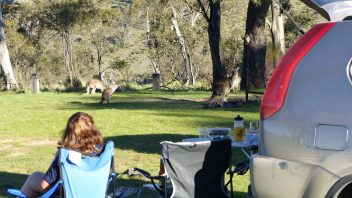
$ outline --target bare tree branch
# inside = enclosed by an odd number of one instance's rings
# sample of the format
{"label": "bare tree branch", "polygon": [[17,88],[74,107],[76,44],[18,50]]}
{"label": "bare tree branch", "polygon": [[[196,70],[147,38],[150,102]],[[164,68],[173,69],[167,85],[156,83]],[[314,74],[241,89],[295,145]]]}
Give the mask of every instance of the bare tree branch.
{"label": "bare tree branch", "polygon": [[191,21],[191,25],[192,29],[194,26],[195,28],[196,22],[201,13],[201,9],[200,9],[194,14],[192,14]]}
{"label": "bare tree branch", "polygon": [[198,11],[199,10],[195,8],[191,5],[190,4],[187,0],[184,0],[184,1],[188,6],[190,9],[194,11]]}
{"label": "bare tree branch", "polygon": [[200,1],[202,0],[197,0],[198,4],[200,7],[202,11],[202,13],[204,17],[207,21],[209,23],[211,23],[210,18],[207,14],[207,12],[202,2]]}

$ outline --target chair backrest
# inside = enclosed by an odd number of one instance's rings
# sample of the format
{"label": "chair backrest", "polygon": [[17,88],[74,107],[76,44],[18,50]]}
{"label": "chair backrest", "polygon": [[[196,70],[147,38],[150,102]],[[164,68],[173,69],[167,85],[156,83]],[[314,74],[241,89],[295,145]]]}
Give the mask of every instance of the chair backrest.
{"label": "chair backrest", "polygon": [[79,198],[83,197],[88,198],[104,198],[106,193],[107,188],[110,169],[114,152],[114,143],[110,141],[106,143],[103,153],[96,157],[83,156],[82,158],[74,152],[69,150],[64,149],[60,149],[61,178],[63,182],[64,191],[65,197],[70,198]]}
{"label": "chair backrest", "polygon": [[229,167],[231,156],[231,141],[227,139],[224,140],[197,142],[181,142],[175,143],[167,141],[161,143],[162,147],[162,156],[164,161],[165,171],[172,181],[173,191],[171,197],[177,197],[181,198],[188,197],[200,198],[215,197],[230,197],[228,190],[224,186],[224,174]]}

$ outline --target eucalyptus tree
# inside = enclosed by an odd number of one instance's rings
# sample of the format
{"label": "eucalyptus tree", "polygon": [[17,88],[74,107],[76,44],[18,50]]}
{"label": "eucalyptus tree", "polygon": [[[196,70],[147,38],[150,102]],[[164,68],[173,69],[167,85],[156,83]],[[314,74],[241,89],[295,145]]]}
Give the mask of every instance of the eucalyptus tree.
{"label": "eucalyptus tree", "polygon": [[[6,29],[9,34],[7,34],[7,41],[9,52],[11,55],[11,61],[18,85],[17,88],[24,90],[29,88],[31,83],[30,78],[32,74],[40,70],[37,63],[42,51],[40,47],[36,47],[26,36],[22,34],[21,30],[18,29],[18,17],[13,15],[9,13],[11,15],[7,21],[6,19]],[[9,10],[9,12],[13,13],[17,11]]]}
{"label": "eucalyptus tree", "polygon": [[241,87],[252,88],[264,88],[266,85],[266,81],[265,77],[266,71],[265,65],[266,47],[265,24],[267,14],[269,7],[271,3],[271,0],[250,0],[248,3],[247,16],[246,23],[244,40],[243,63],[242,76]]}
{"label": "eucalyptus tree", "polygon": [[288,14],[287,13],[291,6],[291,4],[289,0],[272,0],[271,7],[271,20],[272,20],[270,24],[271,42],[272,45],[271,52],[267,53],[267,56],[268,60],[266,60],[266,79],[268,80],[270,77],[276,65],[280,59],[283,54],[284,54],[286,49],[285,42],[285,38],[284,17],[284,13]]}
{"label": "eucalyptus tree", "polygon": [[120,17],[122,24],[120,29],[122,29],[122,34],[120,37],[122,42],[121,42],[124,47],[127,45],[129,34],[129,28],[131,20],[131,7],[134,1],[130,0],[116,0],[112,2],[114,3],[113,4],[112,8],[117,8],[120,12],[122,15],[122,17]]}
{"label": "eucalyptus tree", "polygon": [[[284,26],[284,17],[281,4],[285,2],[282,0],[272,0],[271,7],[272,17],[271,30],[272,38],[272,42],[274,49],[278,52],[276,58],[276,63],[278,58],[285,53],[285,45]],[[289,2],[287,0],[287,6]]]}
{"label": "eucalyptus tree", "polygon": [[208,29],[207,27],[208,35],[208,39],[211,55],[212,64],[213,72],[213,81],[212,83],[213,87],[213,92],[219,86],[215,86],[218,82],[226,78],[226,65],[225,67],[221,46],[221,33],[220,29],[221,21],[221,0],[197,0],[198,5],[204,18],[208,24]]}
{"label": "eucalyptus tree", "polygon": [[227,78],[226,73],[226,67],[224,58],[223,54],[224,50],[221,43],[221,0],[196,0],[196,7],[193,7],[195,3],[187,0],[184,0],[187,4],[195,10],[199,10],[207,24],[208,42],[209,45],[212,64],[212,88],[213,92],[217,93],[221,93],[221,86],[217,86],[226,78]]}
{"label": "eucalyptus tree", "polygon": [[155,37],[152,37],[151,30],[151,28],[149,16],[149,7],[147,7],[146,12],[146,41],[149,51],[149,57],[151,61],[152,66],[154,70],[154,74],[160,74],[160,66],[158,63],[158,61],[154,53],[153,54],[153,49],[157,50],[158,46],[157,39],[156,41]]}
{"label": "eucalyptus tree", "polygon": [[105,81],[104,76],[106,71],[113,69],[112,62],[114,61],[115,57],[114,53],[119,47],[124,45],[125,41],[124,42],[125,36],[119,34],[117,30],[120,27],[119,24],[124,18],[120,13],[113,9],[97,8],[96,11],[95,17],[91,19],[92,22],[88,23],[87,28],[89,31],[89,38],[91,46],[91,50],[93,55],[92,59],[94,62],[96,70],[98,73],[99,79]]}
{"label": "eucalyptus tree", "polygon": [[294,44],[302,35],[302,34],[312,26],[317,23],[326,21],[326,19],[324,18],[318,13],[317,12],[306,5],[302,3],[298,3],[294,1],[293,1],[289,4],[290,8],[288,14],[290,15],[289,20],[285,20],[285,25],[284,23],[285,31],[285,39],[286,47],[288,48]]}
{"label": "eucalyptus tree", "polygon": [[60,1],[44,1],[44,6],[41,11],[37,16],[33,16],[33,18],[38,18],[39,24],[45,28],[56,31],[60,36],[62,40],[63,48],[63,57],[64,65],[68,74],[69,80],[72,86],[73,78],[77,76],[77,71],[76,71],[72,61],[73,48],[72,47],[73,38],[72,38],[74,27],[84,24],[91,21],[90,18],[95,18],[96,11],[95,4],[93,0],[64,0]]}
{"label": "eucalyptus tree", "polygon": [[178,50],[181,55],[179,59],[181,64],[180,70],[184,71],[182,74],[182,81],[184,86],[195,85],[200,71],[205,71],[206,65],[203,64],[206,54],[204,52],[206,48],[206,33],[204,33],[206,29],[205,21],[199,20],[201,15],[201,11],[199,8],[195,10],[185,4],[178,1],[169,1],[167,8],[167,14],[171,13],[171,17],[172,29],[174,34],[172,35],[175,39],[176,43],[177,44],[173,46]]}
{"label": "eucalyptus tree", "polygon": [[6,0],[0,0],[0,69],[5,83],[5,87],[7,90],[16,88],[17,87],[17,83],[10,59],[10,57],[8,49],[6,43],[6,39],[4,29],[4,24],[2,14],[3,16],[3,9],[2,9],[5,4],[9,4],[13,2],[14,1]]}
{"label": "eucalyptus tree", "polygon": [[189,84],[193,85],[195,82],[193,68],[189,51],[187,44],[180,30],[177,20],[177,12],[175,8],[171,5],[172,13],[172,20],[171,18],[172,25],[172,29],[173,29],[175,33],[177,38],[177,42],[180,44],[185,67],[186,74],[185,83],[184,81],[185,86],[188,86]]}
{"label": "eucalyptus tree", "polygon": [[[163,11],[159,8],[164,6],[163,4],[159,4],[159,1],[149,0],[134,0],[133,3],[131,1],[130,9],[130,13],[134,13],[133,18],[132,16],[132,21],[138,21],[137,23],[142,24],[140,29],[145,32],[145,42],[147,49],[147,55],[151,63],[153,74],[160,75],[161,71],[161,67],[159,58],[158,54],[160,45],[159,44],[156,31],[155,30],[154,25],[160,22],[155,20],[155,15],[157,11]],[[123,2],[119,1],[118,6],[120,7],[122,3],[127,4],[123,0]]]}
{"label": "eucalyptus tree", "polygon": [[[142,15],[145,19],[146,42],[153,69],[156,74],[161,73],[164,80],[181,82],[182,86],[186,86],[195,84],[198,75],[201,67],[204,67],[203,61],[205,52],[202,42],[204,37],[203,24],[197,21],[200,15],[199,11],[194,11],[181,1],[171,0],[163,0],[159,1],[139,1],[139,10],[144,10]],[[198,61],[194,64],[193,58],[194,58]],[[135,3],[134,10],[137,5]]]}

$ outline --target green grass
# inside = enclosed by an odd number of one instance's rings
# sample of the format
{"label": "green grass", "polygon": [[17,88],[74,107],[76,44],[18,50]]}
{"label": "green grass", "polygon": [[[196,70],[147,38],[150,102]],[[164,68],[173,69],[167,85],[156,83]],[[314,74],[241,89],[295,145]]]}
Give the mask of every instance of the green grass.
{"label": "green grass", "polygon": [[[259,120],[258,104],[249,104],[241,107],[208,109],[202,107],[206,104],[205,100],[210,96],[210,92],[144,92],[114,93],[110,104],[105,105],[97,104],[100,100],[100,94],[86,95],[79,93],[42,93],[38,95],[30,94],[18,94],[6,92],[0,92],[0,197],[5,196],[7,188],[20,188],[28,175],[34,171],[46,171],[54,156],[56,148],[56,143],[60,136],[60,133],[65,126],[68,118],[77,111],[83,111],[92,115],[97,126],[101,131],[106,140],[113,140],[115,144],[115,168],[118,173],[132,167],[140,167],[154,174],[158,172],[160,151],[159,142],[164,140],[177,141],[187,138],[196,136],[199,127],[233,127],[233,117],[239,114],[248,121]],[[235,181],[235,197],[246,197],[247,187],[249,183],[249,174],[242,176],[236,176]],[[139,178],[128,179],[123,177],[117,181],[117,185],[139,185],[145,181]],[[235,160],[239,161],[245,159],[240,152],[234,152]],[[237,97],[244,98],[243,94],[238,94],[230,98],[231,101]]]}

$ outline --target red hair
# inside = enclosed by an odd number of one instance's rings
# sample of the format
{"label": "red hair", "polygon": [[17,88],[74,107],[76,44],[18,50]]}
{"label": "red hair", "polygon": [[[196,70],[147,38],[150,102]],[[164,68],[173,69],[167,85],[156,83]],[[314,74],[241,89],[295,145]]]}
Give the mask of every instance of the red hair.
{"label": "red hair", "polygon": [[63,131],[61,139],[59,143],[62,147],[77,150],[84,153],[88,153],[100,151],[96,148],[96,144],[97,145],[103,144],[103,139],[99,130],[95,127],[94,122],[92,117],[86,113],[81,112],[77,112],[70,117],[67,123],[66,129]]}

